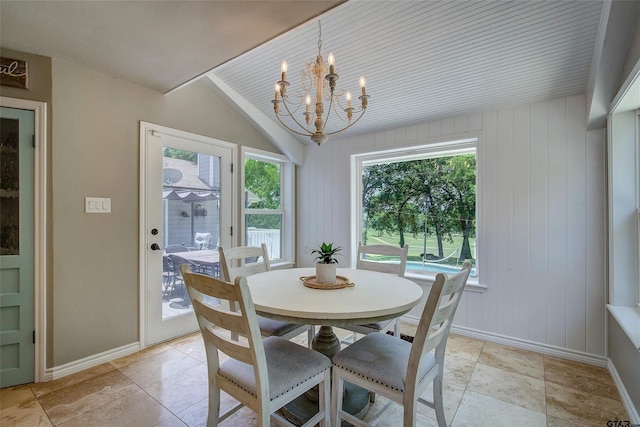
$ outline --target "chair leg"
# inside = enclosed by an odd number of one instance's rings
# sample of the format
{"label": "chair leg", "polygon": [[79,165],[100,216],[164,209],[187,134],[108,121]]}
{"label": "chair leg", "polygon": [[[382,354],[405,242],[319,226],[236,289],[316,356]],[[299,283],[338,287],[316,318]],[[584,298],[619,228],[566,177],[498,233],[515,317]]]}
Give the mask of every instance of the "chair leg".
{"label": "chair leg", "polygon": [[438,424],[439,427],[445,427],[447,426],[445,414],[444,410],[443,397],[443,380],[442,382],[443,369],[441,365],[439,368],[439,373],[436,377],[433,382],[433,395],[434,407]]}
{"label": "chair leg", "polygon": [[312,342],[315,335],[315,327],[314,325],[310,325],[310,327],[307,333],[308,333],[308,348],[311,348],[312,346]]}
{"label": "chair leg", "polygon": [[400,326],[400,324],[399,319],[395,319],[394,322],[394,335],[399,339],[401,339]]}
{"label": "chair leg", "polygon": [[217,427],[219,422],[220,406],[220,390],[216,383],[215,379],[210,379],[209,390],[208,414],[207,423],[207,427]]}
{"label": "chair leg", "polygon": [[414,397],[410,399],[405,399],[403,406],[404,406],[403,411],[403,427],[416,427],[416,409],[417,403]]}
{"label": "chair leg", "polygon": [[330,398],[331,376],[331,371],[326,369],[323,381],[319,385],[319,397],[318,404],[319,410],[324,412],[324,416],[319,423],[320,427],[327,427],[331,426],[331,402]]}
{"label": "chair leg", "polygon": [[336,426],[341,426],[341,419],[340,412],[342,409],[343,392],[344,388],[344,382],[342,378],[338,375],[338,370],[335,366],[333,369],[332,381],[331,402],[331,415],[333,422],[329,425]]}

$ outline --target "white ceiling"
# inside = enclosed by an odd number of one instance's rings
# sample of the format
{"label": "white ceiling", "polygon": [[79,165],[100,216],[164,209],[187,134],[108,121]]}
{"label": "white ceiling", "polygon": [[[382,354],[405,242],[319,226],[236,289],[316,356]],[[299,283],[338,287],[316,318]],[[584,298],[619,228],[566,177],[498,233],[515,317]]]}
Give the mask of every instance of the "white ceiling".
{"label": "white ceiling", "polygon": [[164,93],[213,69],[216,76],[267,116],[273,119],[274,82],[280,78],[280,61],[285,58],[289,64],[290,94],[297,82],[296,75],[317,53],[318,15],[322,23],[322,54],[334,53],[340,77],[337,86],[359,93],[358,78],[362,73],[367,79],[367,92],[371,96],[365,117],[345,135],[396,127],[483,109],[586,93],[604,0],[490,1],[375,1],[353,0],[328,10],[339,2],[295,1],[137,1],[13,2],[1,0],[0,45],[6,48],[64,59]]}
{"label": "white ceiling", "polygon": [[[550,1],[374,1],[350,1],[331,10],[320,17],[322,26],[322,52],[325,58],[330,51],[334,53],[340,76],[337,86],[350,90],[356,97],[359,93],[358,76],[366,76],[369,106],[363,119],[344,134],[350,135],[407,125],[493,107],[530,102],[585,93],[603,5],[601,1]],[[280,62],[285,58],[289,65],[288,79],[292,90],[306,61],[314,60],[317,50],[318,27],[315,19],[215,69],[213,73],[268,116],[273,117],[274,84],[280,77]]]}

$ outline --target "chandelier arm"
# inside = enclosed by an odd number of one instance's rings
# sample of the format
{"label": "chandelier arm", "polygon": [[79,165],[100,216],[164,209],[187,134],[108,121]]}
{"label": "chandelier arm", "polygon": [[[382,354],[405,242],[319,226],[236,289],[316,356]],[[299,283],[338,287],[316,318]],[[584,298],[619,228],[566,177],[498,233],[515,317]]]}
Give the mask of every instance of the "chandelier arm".
{"label": "chandelier arm", "polygon": [[[303,135],[309,136],[313,134],[312,132],[311,132],[304,126],[299,122],[298,121],[290,110],[288,106],[286,101],[283,98],[283,104],[288,113],[290,118],[301,128],[309,132],[308,134],[304,134],[297,132],[296,133]],[[292,129],[285,125],[287,128],[291,130]],[[280,119],[281,123],[283,122]]]}
{"label": "chandelier arm", "polygon": [[312,135],[312,133],[302,133],[293,129],[286,124],[286,123],[282,121],[279,114],[276,114],[276,116],[278,120],[285,128],[294,133],[303,136],[308,137]]}
{"label": "chandelier arm", "polygon": [[365,109],[362,109],[359,116],[352,122],[347,126],[344,128],[337,131],[326,133],[327,137],[328,136],[334,135],[342,132],[348,129],[352,126],[356,124],[363,116],[365,111]]}

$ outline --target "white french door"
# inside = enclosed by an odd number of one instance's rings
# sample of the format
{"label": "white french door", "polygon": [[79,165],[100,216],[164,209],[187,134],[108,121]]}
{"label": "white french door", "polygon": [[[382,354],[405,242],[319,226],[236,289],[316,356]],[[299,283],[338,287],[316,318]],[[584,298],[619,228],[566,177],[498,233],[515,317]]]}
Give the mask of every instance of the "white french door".
{"label": "white french door", "polygon": [[181,263],[189,264],[193,270],[207,274],[218,275],[217,246],[230,246],[234,203],[233,188],[232,161],[235,157],[235,145],[214,139],[143,122],[141,126],[141,239],[141,344],[145,346],[160,342],[195,331],[198,327],[188,295],[179,270]]}

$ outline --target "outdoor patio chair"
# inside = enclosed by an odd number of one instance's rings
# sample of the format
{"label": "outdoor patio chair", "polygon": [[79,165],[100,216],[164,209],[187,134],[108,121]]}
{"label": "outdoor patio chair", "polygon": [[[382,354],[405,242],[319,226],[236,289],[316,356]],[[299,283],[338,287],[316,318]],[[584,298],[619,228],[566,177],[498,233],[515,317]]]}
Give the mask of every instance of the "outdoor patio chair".
{"label": "outdoor patio chair", "polygon": [[[318,386],[318,411],[302,427],[309,427],[318,424],[322,427],[329,425],[330,409],[330,376],[331,360],[322,354],[278,337],[270,337],[262,340],[251,295],[245,277],[236,277],[235,283],[228,283],[209,276],[192,273],[187,265],[183,265],[181,269],[205,343],[209,383],[208,413],[207,426],[216,426],[243,406],[257,412],[257,426],[269,426],[272,418],[280,425],[294,426],[275,411],[314,387]],[[220,412],[220,390],[241,402],[222,414]],[[216,301],[227,300],[230,306],[239,306],[239,311],[230,311],[221,304],[208,304]],[[220,364],[219,351],[230,357]],[[243,336],[241,341],[230,339],[230,335]]]}
{"label": "outdoor patio chair", "polygon": [[211,233],[202,233],[196,232],[195,235],[194,239],[194,243],[201,249],[210,249],[213,243],[213,237]]}
{"label": "outdoor patio chair", "polygon": [[168,300],[171,301],[174,291],[181,286],[182,290],[182,300],[172,302],[180,308],[188,308],[191,304],[187,290],[184,284],[184,280],[180,269],[182,265],[188,265],[193,271],[202,272],[202,268],[197,264],[178,255],[174,254],[170,254],[168,255],[170,267],[173,273],[173,285],[168,296]]}
{"label": "outdoor patio chair", "polygon": [[[343,387],[345,381],[365,388],[390,400],[381,410],[368,420],[372,424],[394,401],[404,407],[403,426],[414,426],[418,402],[435,409],[437,422],[440,427],[447,427],[443,403],[443,382],[445,349],[451,324],[471,269],[471,263],[465,262],[461,271],[450,276],[443,273],[437,274],[421,316],[413,343],[396,339],[385,334],[370,334],[350,345],[333,357],[332,400],[332,425],[341,426],[341,419],[357,426],[371,426],[342,409]],[[433,400],[429,401],[421,396],[433,381]]]}
{"label": "outdoor patio chair", "polygon": [[[218,247],[220,264],[222,269],[223,279],[229,282],[233,282],[235,278],[241,276],[245,277],[254,274],[271,270],[266,245],[263,243],[260,247],[242,246],[229,249]],[[290,339],[299,335],[305,331],[308,335],[308,346],[310,347],[316,329],[311,325],[304,325],[276,320],[258,316],[258,323],[263,337],[276,336],[287,339]]]}
{"label": "outdoor patio chair", "polygon": [[[363,245],[360,243],[358,247],[356,266],[357,269],[361,269],[393,274],[404,277],[405,270],[408,252],[408,244],[401,248],[389,245]],[[341,342],[348,345],[355,341],[357,333],[366,335],[371,333],[393,331],[395,337],[400,338],[399,323],[397,319],[389,320],[359,325],[351,325],[341,326],[341,328],[354,333],[342,339]],[[375,261],[366,257],[368,255],[377,255],[395,258],[393,262]]]}

